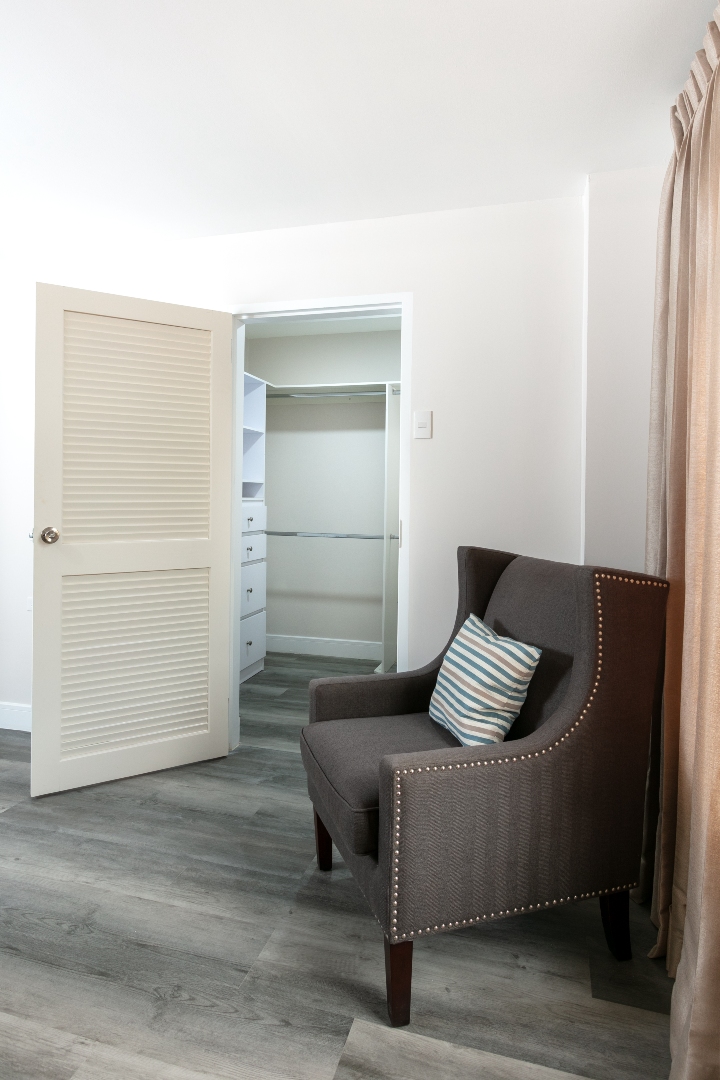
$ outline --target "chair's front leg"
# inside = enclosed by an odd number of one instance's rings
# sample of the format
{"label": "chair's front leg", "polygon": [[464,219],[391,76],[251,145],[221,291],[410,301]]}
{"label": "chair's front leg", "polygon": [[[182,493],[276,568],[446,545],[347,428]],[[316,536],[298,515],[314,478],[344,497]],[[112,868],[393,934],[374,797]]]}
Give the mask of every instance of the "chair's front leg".
{"label": "chair's front leg", "polygon": [[619,961],[632,960],[632,953],[629,926],[629,891],[625,891],[612,893],[600,897],[600,906],[603,926],[608,946],[614,957]]}
{"label": "chair's front leg", "polygon": [[332,838],[318,814],[314,809],[314,820],[316,847],[316,852],[318,868],[322,871],[330,871],[332,868]]}
{"label": "chair's front leg", "polygon": [[384,941],[387,994],[387,1005],[391,1026],[396,1027],[408,1025],[410,1021],[413,940],[392,944],[386,935]]}

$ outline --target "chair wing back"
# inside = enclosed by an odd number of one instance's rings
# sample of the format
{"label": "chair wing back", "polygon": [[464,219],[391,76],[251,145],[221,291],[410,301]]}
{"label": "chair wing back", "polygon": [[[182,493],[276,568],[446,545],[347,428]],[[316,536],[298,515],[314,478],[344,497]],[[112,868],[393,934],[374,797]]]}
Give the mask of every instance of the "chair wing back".
{"label": "chair wing back", "polygon": [[483,619],[495,588],[504,571],[518,557],[514,554],[500,550],[463,546],[457,549],[458,573],[458,603],[456,621],[448,644],[441,655],[440,660],[460,628],[471,613]]}
{"label": "chair wing back", "polygon": [[[578,591],[580,568],[572,565],[519,556],[509,564],[499,579],[486,609],[485,622],[500,634],[542,648],[542,655],[530,685],[525,703],[508,736],[509,740],[525,737],[543,724],[561,703],[568,689],[575,657],[586,635],[578,625]],[[585,641],[585,648],[592,648],[591,641]]]}

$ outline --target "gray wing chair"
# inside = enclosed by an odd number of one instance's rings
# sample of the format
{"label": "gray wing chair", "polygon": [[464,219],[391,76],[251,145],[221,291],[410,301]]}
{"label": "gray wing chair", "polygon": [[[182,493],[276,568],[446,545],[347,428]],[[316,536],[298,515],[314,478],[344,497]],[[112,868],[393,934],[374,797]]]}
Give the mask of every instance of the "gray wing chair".
{"label": "gray wing chair", "polygon": [[444,652],[425,668],[404,673],[315,680],[310,685],[310,723],[301,734],[301,749],[314,809],[318,866],[330,870],[334,842],[384,931],[389,1016],[393,1027],[409,1023],[413,940],[417,938],[598,896],[608,945],[617,959],[630,959],[628,895],[637,880],[640,863],[651,716],[657,702],[668,583],[646,575],[546,561],[488,549],[459,548],[459,603],[453,637],[470,612],[482,618],[497,632],[543,649],[522,710],[504,743],[466,748],[429,717],[428,706]]}

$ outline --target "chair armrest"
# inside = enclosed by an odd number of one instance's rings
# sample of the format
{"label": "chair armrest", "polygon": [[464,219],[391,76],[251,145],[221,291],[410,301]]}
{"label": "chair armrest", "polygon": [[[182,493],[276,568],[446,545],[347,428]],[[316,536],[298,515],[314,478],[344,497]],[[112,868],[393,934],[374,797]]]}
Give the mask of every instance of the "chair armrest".
{"label": "chair armrest", "polygon": [[570,862],[567,832],[588,833],[588,823],[578,802],[576,756],[579,741],[574,731],[566,749],[554,716],[537,733],[511,743],[387,756],[380,762],[379,865],[388,878],[391,898],[388,934],[396,941],[481,922],[512,913],[556,904],[580,893],[593,891],[595,878],[604,880],[602,866],[594,867],[594,853],[582,848]]}
{"label": "chair armrest", "polygon": [[[573,730],[570,737],[549,722],[538,732],[513,744],[385,757],[380,766],[379,865],[389,884],[390,902],[387,932],[395,942],[550,907],[636,885],[642,841],[642,785],[623,787],[623,770],[601,777],[599,768],[589,768],[592,740]],[[609,805],[619,786],[621,793],[614,808]],[[622,819],[630,819],[623,830]]]}
{"label": "chair armrest", "polygon": [[425,667],[409,672],[378,675],[353,676],[312,680],[309,685],[310,696],[309,723],[327,720],[397,715],[427,711],[440,667],[441,657]]}

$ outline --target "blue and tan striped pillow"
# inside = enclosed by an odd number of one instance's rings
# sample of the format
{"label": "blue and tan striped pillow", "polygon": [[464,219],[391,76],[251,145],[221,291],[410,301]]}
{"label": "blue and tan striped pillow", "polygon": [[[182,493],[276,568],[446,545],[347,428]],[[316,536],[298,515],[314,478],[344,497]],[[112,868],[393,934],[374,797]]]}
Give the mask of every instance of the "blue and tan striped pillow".
{"label": "blue and tan striped pillow", "polygon": [[529,684],[541,655],[540,649],[497,634],[472,613],[460,629],[445,655],[430,703],[430,717],[448,729],[464,745],[487,744],[503,741],[525,701]]}

